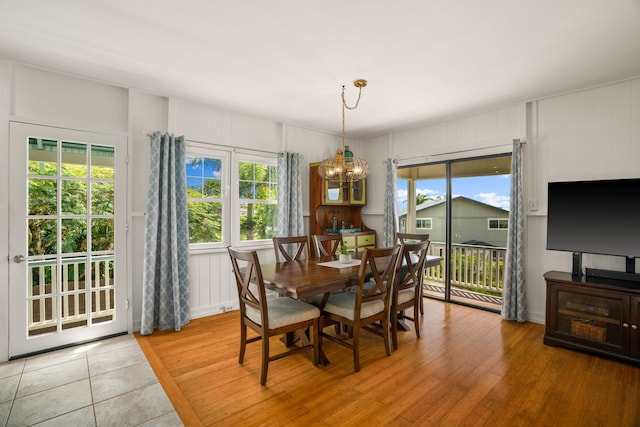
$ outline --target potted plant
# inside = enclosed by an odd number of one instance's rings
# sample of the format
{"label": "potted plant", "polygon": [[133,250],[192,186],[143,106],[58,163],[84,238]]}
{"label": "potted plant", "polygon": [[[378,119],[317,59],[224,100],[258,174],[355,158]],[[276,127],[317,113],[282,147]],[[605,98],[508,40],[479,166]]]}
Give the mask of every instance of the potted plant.
{"label": "potted plant", "polygon": [[342,263],[346,264],[350,264],[352,260],[352,255],[353,251],[349,250],[346,245],[347,244],[341,243],[339,247],[338,248],[337,252],[339,255],[339,261]]}

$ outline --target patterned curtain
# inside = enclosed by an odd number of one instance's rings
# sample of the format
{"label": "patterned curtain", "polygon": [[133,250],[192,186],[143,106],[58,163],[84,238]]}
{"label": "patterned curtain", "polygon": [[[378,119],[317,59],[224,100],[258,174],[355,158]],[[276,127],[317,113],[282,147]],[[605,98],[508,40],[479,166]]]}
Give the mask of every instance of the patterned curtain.
{"label": "patterned curtain", "polygon": [[396,243],[396,233],[398,229],[397,189],[397,169],[395,160],[389,158],[386,162],[386,178],[385,199],[383,223],[383,237],[382,246],[387,247],[394,246]]}
{"label": "patterned curtain", "polygon": [[150,159],[150,173],[148,187],[145,232],[145,253],[143,279],[141,335],[151,334],[156,326],[160,331],[173,328],[177,331],[189,322],[189,287],[188,260],[189,236],[186,193],[186,178],[184,137],[176,137],[172,135],[155,132],[151,138]]}
{"label": "patterned curtain", "polygon": [[305,235],[303,218],[302,197],[302,182],[300,162],[302,156],[298,153],[282,152],[278,154],[278,236],[285,237]]}
{"label": "patterned curtain", "polygon": [[526,304],[525,281],[524,226],[523,203],[523,182],[521,148],[520,140],[513,140],[513,148],[511,168],[511,182],[508,239],[507,244],[507,253],[505,263],[502,315],[503,319],[523,322],[527,320],[527,309]]}

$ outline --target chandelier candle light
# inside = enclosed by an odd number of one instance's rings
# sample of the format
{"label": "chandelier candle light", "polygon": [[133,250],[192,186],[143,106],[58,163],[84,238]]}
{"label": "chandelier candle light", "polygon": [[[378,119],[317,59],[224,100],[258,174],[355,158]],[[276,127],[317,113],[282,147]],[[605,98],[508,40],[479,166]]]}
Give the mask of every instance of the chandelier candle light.
{"label": "chandelier candle light", "polygon": [[358,181],[366,178],[368,170],[368,165],[365,160],[354,156],[353,154],[345,144],[345,109],[354,110],[358,107],[362,90],[367,84],[366,80],[359,79],[354,82],[354,86],[359,88],[358,97],[354,106],[350,107],[346,104],[344,92],[346,87],[342,86],[342,149],[339,149],[334,157],[323,160],[318,169],[318,173],[321,178],[330,182],[339,183]]}

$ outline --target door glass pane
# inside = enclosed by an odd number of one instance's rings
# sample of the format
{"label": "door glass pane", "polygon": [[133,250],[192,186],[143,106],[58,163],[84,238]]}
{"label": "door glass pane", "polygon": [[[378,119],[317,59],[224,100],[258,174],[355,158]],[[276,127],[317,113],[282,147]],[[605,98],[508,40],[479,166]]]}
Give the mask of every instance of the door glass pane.
{"label": "door glass pane", "polygon": [[[451,300],[500,310],[508,228],[510,184],[510,156],[487,158],[452,162],[451,169],[452,207],[451,234],[452,238],[451,281]],[[492,221],[504,225],[500,227],[492,227]]]}
{"label": "door glass pane", "polygon": [[114,279],[115,275],[113,259],[113,255],[107,255],[95,256],[93,259],[91,304],[94,323],[98,323],[108,321],[113,319],[113,311],[115,302],[114,297]]}
{"label": "door glass pane", "polygon": [[57,219],[28,219],[28,242],[29,256],[48,255],[55,255],[57,250]]}
{"label": "door glass pane", "polygon": [[[430,242],[428,255],[439,256],[442,260],[439,265],[425,270],[423,290],[425,295],[438,299],[446,299],[447,284],[445,280],[445,268],[447,264],[446,243],[447,222],[446,213],[446,165],[441,163],[405,169],[398,169],[398,202],[400,231],[411,233],[429,234]],[[428,224],[429,228],[424,227]]]}
{"label": "door glass pane", "polygon": [[58,283],[56,265],[55,259],[30,262],[30,281],[28,291],[29,336],[55,331],[57,323],[55,319],[56,307],[56,299],[55,295],[58,291],[57,286]]}
{"label": "door glass pane", "polygon": [[105,251],[114,249],[114,218],[97,218],[92,220],[92,251]]}
{"label": "door glass pane", "polygon": [[62,159],[61,172],[62,176],[70,177],[83,178],[87,176],[87,148],[86,144],[70,142],[62,142]]}
{"label": "door glass pane", "polygon": [[86,252],[87,248],[87,219],[62,219],[61,236],[61,249],[62,253],[73,253]]}
{"label": "door glass pane", "polygon": [[57,175],[57,141],[38,138],[28,138],[29,152],[28,173],[31,175]]}
{"label": "door glass pane", "polygon": [[28,180],[29,193],[28,196],[28,215],[55,215],[57,212],[57,181],[54,179],[39,179],[36,178]]}
{"label": "door glass pane", "polygon": [[112,147],[96,145],[92,145],[91,150],[91,177],[101,179],[115,179],[115,166],[114,162],[115,154],[115,149]]}
{"label": "door glass pane", "polygon": [[94,215],[114,215],[114,194],[115,186],[114,182],[91,182],[91,213]]}
{"label": "door glass pane", "polygon": [[87,210],[87,189],[86,182],[75,180],[61,180],[61,214],[76,215],[86,214]]}

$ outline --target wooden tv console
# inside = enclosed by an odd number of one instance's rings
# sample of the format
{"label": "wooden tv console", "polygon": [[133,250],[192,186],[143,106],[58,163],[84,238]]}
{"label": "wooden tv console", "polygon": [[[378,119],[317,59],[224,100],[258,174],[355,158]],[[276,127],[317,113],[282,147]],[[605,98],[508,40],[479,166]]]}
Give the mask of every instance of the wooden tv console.
{"label": "wooden tv console", "polygon": [[549,271],[543,275],[547,284],[545,333],[544,338],[545,344],[585,351],[640,365],[640,284],[629,282],[611,280],[593,281],[584,277],[577,279],[567,272]]}

